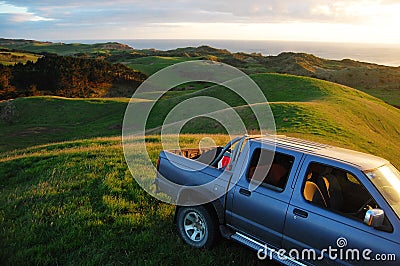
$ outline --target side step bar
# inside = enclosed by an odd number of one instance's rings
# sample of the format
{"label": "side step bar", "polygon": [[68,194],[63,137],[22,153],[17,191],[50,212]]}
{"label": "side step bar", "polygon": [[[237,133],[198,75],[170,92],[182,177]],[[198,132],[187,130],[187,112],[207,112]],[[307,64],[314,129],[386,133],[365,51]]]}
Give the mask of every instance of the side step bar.
{"label": "side step bar", "polygon": [[[304,264],[292,258],[282,254],[278,254],[277,250],[272,249],[261,243],[251,238],[240,233],[237,232],[231,236],[231,240],[232,239],[256,251],[262,250],[262,254],[267,258],[271,258],[278,262],[279,262],[284,265],[287,265],[292,266],[296,265],[306,266],[306,264]],[[267,254],[264,253],[266,252]]]}

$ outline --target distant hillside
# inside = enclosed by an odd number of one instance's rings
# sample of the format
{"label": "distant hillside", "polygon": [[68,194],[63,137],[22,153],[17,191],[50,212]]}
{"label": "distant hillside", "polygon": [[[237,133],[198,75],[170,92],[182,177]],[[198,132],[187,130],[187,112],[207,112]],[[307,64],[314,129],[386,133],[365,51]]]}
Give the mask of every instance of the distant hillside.
{"label": "distant hillside", "polygon": [[313,55],[301,53],[283,53],[277,56],[269,56],[264,59],[263,65],[274,72],[294,74],[295,75],[308,76],[331,81],[353,87],[366,92],[383,100],[394,105],[400,105],[400,67],[390,67],[374,64],[360,62],[348,59],[340,60],[329,60],[320,58]]}
{"label": "distant hillside", "polygon": [[39,53],[47,52],[83,58],[103,59],[112,63],[122,63],[134,69],[150,75],[163,68],[178,62],[202,59],[224,62],[240,69],[249,74],[263,73],[270,72],[291,74],[318,78],[353,87],[379,98],[395,106],[400,106],[400,67],[391,67],[355,61],[350,59],[338,60],[331,60],[320,58],[310,54],[286,52],[276,56],[264,56],[258,53],[247,54],[243,53],[232,53],[225,49],[219,49],[207,46],[181,48],[165,51],[153,49],[134,49],[124,44],[117,43],[81,44],[71,44],[43,42],[28,40],[18,40],[0,39],[0,48],[15,52],[24,51]]}
{"label": "distant hillside", "polygon": [[114,42],[103,43],[93,44],[86,44],[74,43],[68,44],[60,42],[56,43],[50,42],[44,42],[32,40],[16,39],[8,39],[0,38],[0,47],[16,50],[28,51],[38,53],[55,53],[61,55],[65,55],[88,54],[95,53],[99,56],[104,53],[107,57],[109,51],[129,51],[134,49],[129,46],[124,44]]}
{"label": "distant hillside", "polygon": [[[249,54],[243,53],[231,53],[224,49],[219,49],[206,46],[181,48],[167,51],[149,50],[143,50],[132,52],[125,58],[123,53],[116,56],[112,56],[106,59],[112,62],[124,62],[129,66],[142,71],[147,71],[147,74],[152,74],[149,68],[156,71],[165,67],[165,58],[169,57],[175,59],[168,62],[171,64],[181,61],[203,59],[223,62],[239,68],[249,74],[271,72],[289,74],[312,77],[334,82],[356,88],[381,99],[388,103],[396,106],[400,106],[400,67],[391,67],[368,63],[360,62],[348,59],[340,60],[330,60],[317,57],[313,55],[302,53],[282,53],[277,56],[263,56],[258,53]],[[158,67],[158,62],[162,62],[162,67]]]}
{"label": "distant hillside", "polygon": [[14,46],[33,45],[51,45],[54,43],[50,42],[46,42],[33,40],[21,39],[12,39],[0,38],[0,45],[3,46]]}

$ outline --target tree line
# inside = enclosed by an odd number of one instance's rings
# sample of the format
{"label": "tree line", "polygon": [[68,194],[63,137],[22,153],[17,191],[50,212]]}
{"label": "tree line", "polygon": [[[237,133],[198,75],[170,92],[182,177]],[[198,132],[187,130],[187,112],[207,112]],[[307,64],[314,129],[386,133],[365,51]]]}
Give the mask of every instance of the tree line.
{"label": "tree line", "polygon": [[50,54],[46,54],[38,59],[36,63],[29,61],[25,64],[19,63],[12,66],[5,66],[0,64],[0,100],[10,99],[19,97],[43,95],[53,95],[67,97],[105,97],[130,96],[141,83],[147,78],[145,74],[129,68],[121,64],[112,64],[103,60],[72,57]]}

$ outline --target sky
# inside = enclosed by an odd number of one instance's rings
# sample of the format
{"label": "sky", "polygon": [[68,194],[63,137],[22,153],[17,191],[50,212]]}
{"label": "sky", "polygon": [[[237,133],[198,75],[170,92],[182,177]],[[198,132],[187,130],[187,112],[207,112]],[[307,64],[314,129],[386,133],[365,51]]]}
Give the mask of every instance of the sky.
{"label": "sky", "polygon": [[0,0],[0,38],[18,38],[42,40],[97,40],[146,39],[218,39],[308,41],[372,43],[383,43],[400,44],[400,36],[398,28],[400,24],[400,0],[327,0],[323,1],[311,0],[256,0],[252,1],[238,0],[223,1],[213,0],[180,0],[176,1],[160,0],[115,0],[111,1],[91,0],[36,0],[32,1],[20,0],[5,1]]}

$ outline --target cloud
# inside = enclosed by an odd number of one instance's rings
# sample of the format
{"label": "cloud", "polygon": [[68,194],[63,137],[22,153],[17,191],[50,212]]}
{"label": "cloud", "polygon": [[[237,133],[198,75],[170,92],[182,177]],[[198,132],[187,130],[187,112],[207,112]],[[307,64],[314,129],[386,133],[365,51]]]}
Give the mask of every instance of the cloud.
{"label": "cloud", "polygon": [[4,14],[9,15],[9,20],[13,22],[17,22],[36,21],[48,21],[53,20],[53,19],[40,16],[33,14],[35,13],[29,12],[27,7],[16,6],[12,4],[7,3],[3,1],[4,2],[0,2],[0,14]]}
{"label": "cloud", "polygon": [[29,13],[17,13],[10,16],[10,20],[14,22],[21,22],[34,21],[32,22],[39,21],[50,21],[54,19],[51,19],[38,16],[33,15],[35,14]]}
{"label": "cloud", "polygon": [[[91,19],[95,14],[101,20],[108,18],[123,22],[122,19],[126,22],[135,21],[143,21],[151,23],[164,22],[172,23],[175,22],[213,22],[217,23],[224,22],[235,23],[235,22],[258,23],[297,21],[302,22],[307,21],[317,21],[321,22],[338,21],[348,21],[352,16],[343,11],[340,7],[343,3],[347,3],[352,2],[361,4],[366,1],[342,1],[334,0],[330,2],[314,0],[258,0],[248,1],[238,0],[224,1],[206,0],[200,1],[194,0],[168,1],[164,0],[138,1],[121,0],[109,1],[81,0],[83,1],[38,0],[29,2],[22,0],[4,1],[4,3],[20,8],[24,8],[29,12],[41,17],[53,17],[58,19],[73,20],[81,21],[83,15],[88,15]],[[329,12],[319,12],[324,10]]]}
{"label": "cloud", "polygon": [[[219,26],[238,24],[248,25],[302,23],[315,23],[359,25],[388,22],[400,24],[395,11],[400,9],[392,8],[399,5],[398,0],[332,0],[328,1],[314,0],[254,0],[250,1],[236,0],[217,1],[213,0],[180,0],[176,1],[158,0],[116,0],[112,1],[90,0],[37,0],[33,1],[19,0],[0,0],[0,35],[6,36],[23,35],[27,28],[31,31],[24,34],[36,35],[40,38],[52,38],[59,35],[58,39],[87,38],[95,38],[100,39],[127,36],[124,38],[140,38],[141,34],[147,32],[146,37],[153,31],[158,34],[163,33],[159,28],[163,25],[171,29],[176,26],[178,31],[181,24],[214,24]],[[6,29],[6,19],[12,27]],[[40,31],[39,26],[49,30],[47,31]]]}

